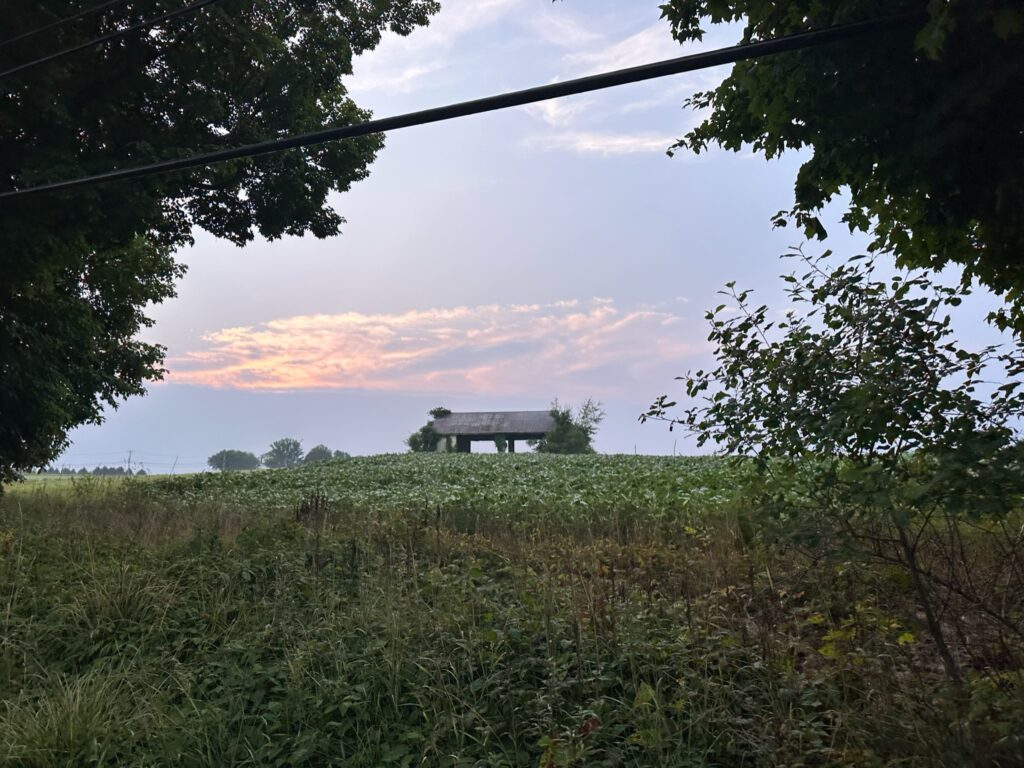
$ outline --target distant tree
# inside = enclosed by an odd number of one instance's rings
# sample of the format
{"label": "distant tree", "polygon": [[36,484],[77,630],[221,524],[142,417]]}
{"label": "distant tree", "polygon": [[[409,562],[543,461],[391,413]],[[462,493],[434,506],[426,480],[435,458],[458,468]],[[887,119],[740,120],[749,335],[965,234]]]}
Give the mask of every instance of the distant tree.
{"label": "distant tree", "polygon": [[554,429],[536,443],[535,449],[538,453],[573,454],[593,453],[592,440],[605,414],[600,403],[589,397],[577,410],[574,415],[571,407],[562,407],[557,400],[553,403],[550,413],[556,424]]}
{"label": "distant tree", "polygon": [[311,449],[305,456],[303,460],[303,464],[310,465],[331,459],[333,455],[331,451],[327,446],[320,444]]}
{"label": "distant tree", "polygon": [[227,449],[217,452],[208,458],[207,463],[212,469],[223,471],[233,471],[252,470],[258,468],[260,464],[259,458],[254,453],[238,450]]}
{"label": "distant tree", "polygon": [[270,468],[284,468],[296,466],[302,463],[304,455],[300,441],[292,438],[281,438],[271,444],[270,450],[262,456],[264,465]]}
{"label": "distant tree", "polygon": [[145,469],[140,468],[135,472],[135,476],[138,477],[143,477],[148,475],[148,474]]}
{"label": "distant tree", "polygon": [[[451,411],[443,407],[436,407],[429,412],[432,418],[422,427],[407,438],[406,443],[411,452],[432,452],[437,450],[442,437],[434,428],[434,419],[450,415]],[[449,443],[446,439],[445,444],[446,451],[449,447]]]}
{"label": "distant tree", "polygon": [[352,457],[349,453],[339,450],[335,450],[333,453],[333,459],[348,459]]}
{"label": "distant tree", "polygon": [[495,446],[498,453],[506,453],[508,449],[508,442],[507,438],[503,435],[495,435],[494,442]]}
{"label": "distant tree", "polygon": [[84,467],[83,467],[79,469],[77,475],[88,475],[89,473],[88,469]]}

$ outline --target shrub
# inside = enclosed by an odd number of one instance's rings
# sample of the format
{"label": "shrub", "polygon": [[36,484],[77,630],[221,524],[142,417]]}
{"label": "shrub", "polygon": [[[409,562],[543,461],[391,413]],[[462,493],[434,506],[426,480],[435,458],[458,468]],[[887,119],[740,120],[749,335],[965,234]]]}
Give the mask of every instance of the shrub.
{"label": "shrub", "polygon": [[598,427],[605,415],[600,403],[588,398],[577,410],[574,415],[572,407],[561,407],[556,399],[550,412],[555,422],[555,428],[535,444],[535,450],[540,453],[565,454],[574,454],[593,453],[592,440]]}
{"label": "shrub", "polygon": [[[725,303],[708,313],[717,366],[683,376],[687,397],[699,401],[674,418],[668,412],[676,404],[660,397],[642,418],[666,419],[694,433],[700,444],[717,443],[729,454],[752,457],[757,471],[749,490],[766,527],[837,556],[878,559],[906,571],[947,676],[958,685],[963,683],[962,665],[949,639],[950,631],[959,634],[952,612],[943,617],[953,599],[971,601],[1006,631],[1022,634],[1021,617],[1015,614],[1006,584],[1017,583],[1009,571],[994,574],[982,587],[961,552],[964,524],[1001,535],[995,523],[1019,504],[1024,488],[1021,447],[1015,421],[1024,410],[1024,395],[1017,391],[1024,366],[1024,346],[1018,341],[1008,352],[995,347],[967,350],[953,336],[949,309],[959,305],[968,289],[939,286],[924,272],[901,272],[889,279],[876,277],[873,258],[859,257],[830,270],[826,256],[814,260],[801,255],[805,273],[785,276],[790,303],[795,307],[783,322],[770,321],[768,306],[751,306],[749,291],[737,291],[733,282],[724,292],[739,310],[725,314]],[[943,574],[929,567],[929,559],[945,563]],[[998,545],[1016,546],[1003,536]]]}
{"label": "shrub", "polygon": [[[432,418],[422,427],[406,439],[406,444],[411,452],[430,452],[438,450],[442,437],[434,428],[434,420],[451,414],[451,411],[443,407],[436,407],[429,412]],[[445,440],[445,450],[450,450],[450,442]]]}

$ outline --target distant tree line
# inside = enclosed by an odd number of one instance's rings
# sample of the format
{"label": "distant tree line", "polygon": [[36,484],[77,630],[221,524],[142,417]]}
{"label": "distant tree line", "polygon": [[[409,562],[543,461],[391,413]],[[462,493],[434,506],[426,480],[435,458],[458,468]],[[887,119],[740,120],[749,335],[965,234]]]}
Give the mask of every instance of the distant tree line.
{"label": "distant tree line", "polygon": [[282,438],[273,442],[265,454],[259,455],[245,451],[233,449],[222,450],[210,456],[206,462],[211,469],[222,471],[241,471],[254,470],[261,467],[272,468],[286,468],[313,464],[332,459],[342,459],[351,458],[348,453],[338,450],[333,450],[320,443],[305,453],[299,440],[292,438]]}
{"label": "distant tree line", "polygon": [[146,476],[147,472],[141,468],[133,470],[122,466],[98,466],[90,470],[84,467],[77,470],[69,467],[63,467],[59,469],[52,467],[46,467],[40,470],[38,474],[69,476],[67,475],[84,476],[99,476],[134,477]]}

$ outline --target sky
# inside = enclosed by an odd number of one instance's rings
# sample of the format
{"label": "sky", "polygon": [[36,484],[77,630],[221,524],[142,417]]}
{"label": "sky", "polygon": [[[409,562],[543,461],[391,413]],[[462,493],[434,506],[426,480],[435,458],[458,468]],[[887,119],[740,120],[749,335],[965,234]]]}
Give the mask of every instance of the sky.
{"label": "sky", "polygon": [[[750,152],[665,153],[702,115],[682,106],[687,96],[718,84],[729,70],[724,67],[391,133],[365,181],[330,201],[346,220],[341,236],[324,240],[304,236],[238,247],[199,232],[194,246],[178,254],[189,269],[174,299],[151,310],[156,324],[143,337],[167,346],[167,379],[106,414],[105,423],[78,428],[58,465],[125,464],[160,472],[202,470],[207,456],[225,447],[264,453],[272,440],[287,436],[357,454],[396,452],[436,405],[459,410],[547,409],[553,399],[574,405],[591,396],[603,403],[607,414],[594,446],[605,453],[683,453],[695,450],[682,435],[636,418],[658,394],[680,394],[675,377],[710,360],[704,311],[721,302],[716,293],[730,279],[783,312],[780,254],[802,243],[797,231],[771,228],[771,215],[792,205],[794,176],[804,156],[795,152],[771,162]],[[736,28],[715,29],[699,44],[677,45],[654,0],[442,0],[442,12],[406,39],[392,35],[357,61],[347,85],[356,102],[381,117],[682,55],[737,42]],[[826,211],[830,248],[846,256],[863,251],[865,240],[844,231],[839,204]]]}

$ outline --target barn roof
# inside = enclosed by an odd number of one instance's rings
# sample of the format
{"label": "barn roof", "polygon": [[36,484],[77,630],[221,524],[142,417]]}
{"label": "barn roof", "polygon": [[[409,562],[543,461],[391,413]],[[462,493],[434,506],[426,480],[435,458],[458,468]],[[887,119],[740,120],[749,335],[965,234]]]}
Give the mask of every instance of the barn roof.
{"label": "barn roof", "polygon": [[511,411],[507,412],[472,412],[454,413],[434,420],[434,430],[443,435],[542,435],[550,431],[555,427],[555,423],[549,411]]}

